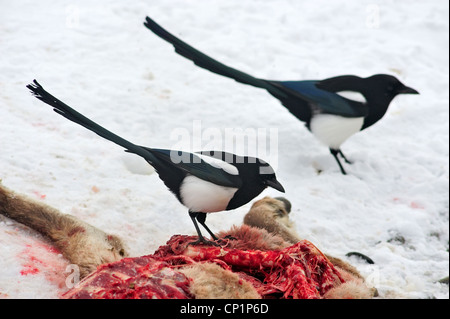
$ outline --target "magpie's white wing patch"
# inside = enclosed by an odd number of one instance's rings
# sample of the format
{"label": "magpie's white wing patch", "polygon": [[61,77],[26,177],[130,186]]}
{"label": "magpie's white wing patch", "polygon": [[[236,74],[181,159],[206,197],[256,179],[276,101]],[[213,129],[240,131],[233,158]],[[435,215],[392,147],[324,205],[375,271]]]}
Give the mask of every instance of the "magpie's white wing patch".
{"label": "magpie's white wing patch", "polygon": [[335,93],[339,95],[342,97],[353,101],[358,102],[365,104],[367,103],[367,101],[363,94],[359,93],[361,92],[351,91],[341,91]]}
{"label": "magpie's white wing patch", "polygon": [[221,186],[198,178],[192,175],[188,175],[184,179],[180,187],[180,194],[182,202],[191,212],[201,212],[206,213],[222,211],[226,209],[230,200],[232,199],[238,188]]}
{"label": "magpie's white wing patch", "polygon": [[214,167],[223,170],[229,174],[234,175],[239,175],[239,172],[236,166],[216,158],[196,153],[195,155],[199,157],[204,161]]}

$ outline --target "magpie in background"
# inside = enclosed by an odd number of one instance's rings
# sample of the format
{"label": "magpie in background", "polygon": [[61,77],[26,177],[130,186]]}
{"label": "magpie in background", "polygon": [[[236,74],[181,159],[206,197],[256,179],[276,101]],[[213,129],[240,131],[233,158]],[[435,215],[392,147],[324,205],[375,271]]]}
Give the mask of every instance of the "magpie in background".
{"label": "magpie in background", "polygon": [[269,186],[283,193],[285,188],[277,181],[273,168],[266,162],[258,158],[242,156],[220,151],[214,151],[193,153],[163,149],[150,148],[136,145],[118,136],[79,113],[46,91],[35,79],[33,83],[27,86],[35,97],[52,106],[55,112],[76,123],[94,132],[102,137],[123,147],[128,152],[136,154],[144,158],[150,165],[154,167],[160,178],[181,203],[189,209],[189,213],[198,234],[198,240],[192,243],[216,244],[204,238],[198,226],[198,222],[203,226],[215,241],[218,239],[205,224],[206,213],[216,212],[235,209],[247,203],[260,194],[265,188]]}
{"label": "magpie in background", "polygon": [[[339,154],[347,163],[351,163],[344,155],[340,148],[342,144],[352,135],[371,126],[383,117],[386,112],[391,101],[399,94],[419,94],[416,90],[406,86],[393,76],[384,74],[379,74],[364,78],[352,75],[344,75],[322,80],[288,81],[275,81],[260,79],[222,64],[192,47],[168,32],[150,18],[146,17],[145,26],[157,35],[173,45],[177,53],[192,61],[198,66],[220,75],[234,79],[238,82],[265,89],[276,98],[296,117],[305,123],[310,132],[319,140],[327,146],[337,162],[342,173],[347,174],[338,158]],[[356,93],[359,99],[353,99]]]}

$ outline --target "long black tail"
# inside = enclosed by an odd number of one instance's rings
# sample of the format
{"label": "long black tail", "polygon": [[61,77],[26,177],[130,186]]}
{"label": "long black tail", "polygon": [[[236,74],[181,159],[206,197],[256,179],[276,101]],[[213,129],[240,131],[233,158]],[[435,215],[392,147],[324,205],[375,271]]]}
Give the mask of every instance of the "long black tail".
{"label": "long black tail", "polygon": [[158,161],[149,151],[142,147],[134,144],[109,131],[103,127],[84,116],[61,101],[49,93],[34,79],[33,84],[26,85],[28,89],[30,89],[34,96],[50,106],[52,106],[55,112],[97,134],[102,137],[123,147],[129,152],[134,153],[141,156],[150,163]]}
{"label": "long black tail", "polygon": [[143,24],[154,33],[174,46],[176,52],[188,59],[192,61],[197,65],[214,73],[234,79],[238,82],[265,89],[275,96],[281,98],[287,98],[286,94],[265,80],[256,78],[250,75],[225,65],[199,51],[176,37],[163,28],[150,18],[146,16],[146,22]]}

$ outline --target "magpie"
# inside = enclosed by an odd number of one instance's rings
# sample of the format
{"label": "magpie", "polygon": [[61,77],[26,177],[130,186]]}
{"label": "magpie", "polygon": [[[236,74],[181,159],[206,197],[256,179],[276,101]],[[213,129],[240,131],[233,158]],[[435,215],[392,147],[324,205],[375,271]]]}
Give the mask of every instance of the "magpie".
{"label": "magpie", "polygon": [[347,174],[339,159],[339,154],[347,163],[351,163],[342,152],[341,145],[352,135],[373,125],[384,116],[392,100],[399,94],[419,94],[415,89],[405,86],[396,77],[385,74],[377,74],[366,78],[362,78],[354,75],[343,75],[321,80],[283,81],[275,81],[256,78],[248,74],[225,65],[199,51],[173,35],[163,28],[150,18],[146,17],[145,26],[157,35],[173,45],[177,53],[192,61],[198,66],[220,75],[231,78],[238,82],[267,90],[271,95],[279,100],[287,109],[291,113],[306,125],[307,129],[320,141],[327,146],[338,164],[343,175]]}
{"label": "magpie", "polygon": [[167,187],[183,205],[187,207],[199,239],[193,243],[217,244],[204,238],[199,228],[198,223],[202,225],[215,241],[219,240],[205,223],[207,213],[216,212],[235,209],[247,203],[260,194],[265,188],[270,187],[284,193],[284,188],[277,179],[273,168],[265,161],[256,157],[241,156],[221,151],[202,151],[194,153],[164,149],[150,148],[134,144],[122,138],[89,119],[64,103],[46,91],[35,79],[32,84],[26,86],[36,98],[51,106],[56,113],[82,126],[104,138],[123,147],[126,151],[140,156],[153,166],[161,179]]}

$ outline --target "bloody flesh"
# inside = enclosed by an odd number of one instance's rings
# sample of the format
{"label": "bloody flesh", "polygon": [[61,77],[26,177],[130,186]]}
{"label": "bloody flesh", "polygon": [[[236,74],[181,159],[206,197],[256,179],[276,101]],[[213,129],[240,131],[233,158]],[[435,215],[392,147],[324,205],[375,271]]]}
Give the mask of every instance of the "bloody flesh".
{"label": "bloody flesh", "polygon": [[330,289],[344,282],[340,274],[331,263],[313,244],[306,240],[302,240],[296,244],[281,250],[245,250],[233,248],[235,240],[228,240],[224,246],[220,247],[200,245],[187,245],[198,238],[191,236],[175,235],[152,255],[135,258],[126,258],[114,263],[100,266],[97,271],[85,278],[80,284],[63,295],[66,298],[144,298],[173,299],[196,298],[190,293],[189,286],[193,278],[189,278],[178,270],[179,268],[207,262],[216,264],[227,270],[238,274],[239,278],[252,284],[262,298],[282,298],[307,299],[320,298]]}

